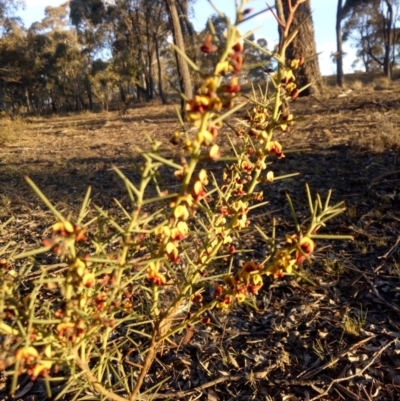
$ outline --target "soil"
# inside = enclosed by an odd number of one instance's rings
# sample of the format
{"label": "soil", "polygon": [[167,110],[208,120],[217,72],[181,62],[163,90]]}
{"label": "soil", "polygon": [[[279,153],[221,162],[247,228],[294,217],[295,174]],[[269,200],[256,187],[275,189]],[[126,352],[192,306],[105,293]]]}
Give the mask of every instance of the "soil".
{"label": "soil", "polygon": [[[324,199],[329,189],[333,189],[332,202],[345,201],[347,211],[330,223],[323,233],[354,235],[354,241],[319,241],[312,262],[304,265],[301,272],[308,280],[297,277],[266,281],[258,299],[258,311],[247,307],[234,309],[228,316],[216,313],[212,317],[214,326],[198,328],[188,344],[164,350],[146,381],[148,386],[169,377],[157,397],[174,399],[229,400],[399,400],[400,395],[400,86],[397,81],[390,89],[375,90],[366,88],[352,91],[329,89],[324,97],[299,98],[292,106],[296,121],[292,131],[276,137],[284,145],[285,158],[275,161],[272,168],[277,176],[299,171],[298,176],[263,186],[265,198],[271,202],[249,217],[260,226],[270,227],[272,217],[277,218],[279,230],[292,228],[293,224],[285,197],[289,192],[301,220],[307,217],[305,182]],[[112,169],[115,165],[134,182],[139,179],[139,170],[133,165],[139,161],[140,149],[150,149],[146,137],[160,141],[164,156],[178,158],[179,152],[169,141],[178,126],[174,105],[134,105],[123,117],[116,112],[30,118],[15,121],[13,139],[2,145],[0,151],[0,222],[13,215],[14,219],[2,232],[1,243],[20,243],[27,249],[38,246],[54,220],[24,179],[27,174],[59,209],[66,213],[77,209],[88,186],[92,186],[93,202],[108,209],[113,208],[115,198],[124,203],[128,198],[124,185]],[[40,400],[40,386],[34,386],[19,399]],[[227,143],[222,131],[219,143]],[[173,340],[179,344],[182,339],[178,336]],[[256,246],[255,255],[263,251]]]}

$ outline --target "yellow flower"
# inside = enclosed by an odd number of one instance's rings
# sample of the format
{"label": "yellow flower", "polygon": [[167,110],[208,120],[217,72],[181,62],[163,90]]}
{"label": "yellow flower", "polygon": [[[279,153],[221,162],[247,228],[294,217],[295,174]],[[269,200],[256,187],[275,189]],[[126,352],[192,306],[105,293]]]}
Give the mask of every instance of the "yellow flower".
{"label": "yellow flower", "polygon": [[251,173],[254,167],[252,163],[251,162],[247,160],[242,160],[240,168],[249,174]]}
{"label": "yellow flower", "polygon": [[220,149],[218,145],[216,144],[214,144],[211,148],[209,152],[209,156],[211,160],[215,161],[219,159],[221,156]]}
{"label": "yellow flower", "polygon": [[247,215],[245,214],[235,214],[237,215],[233,216],[232,223],[232,228],[234,228],[241,229],[246,227],[247,225]]}
{"label": "yellow flower", "polygon": [[230,72],[233,71],[233,68],[228,61],[223,61],[225,62],[219,62],[216,67],[215,71],[215,75],[225,75]]}
{"label": "yellow flower", "polygon": [[235,201],[232,205],[232,209],[236,212],[247,212],[248,203],[240,200],[239,201]]}
{"label": "yellow flower", "polygon": [[69,265],[69,268],[71,272],[76,274],[77,276],[82,277],[84,274],[86,270],[86,264],[80,259],[78,258],[77,257],[73,263]]}
{"label": "yellow flower", "polygon": [[273,171],[269,171],[266,176],[266,181],[269,182],[273,182],[274,180],[274,173]]}
{"label": "yellow flower", "polygon": [[17,350],[15,355],[16,361],[18,361],[22,363],[30,364],[34,362],[39,356],[39,354],[35,347],[30,346],[28,347],[21,348]]}
{"label": "yellow flower", "polygon": [[205,193],[202,182],[200,181],[196,181],[194,185],[193,191],[194,195],[194,197],[197,201],[204,197]]}
{"label": "yellow flower", "polygon": [[275,278],[283,277],[283,272],[290,274],[292,273],[294,265],[296,264],[296,259],[293,259],[287,249],[282,250],[278,251],[274,258],[272,265],[267,269],[267,274],[273,274]]}
{"label": "yellow flower", "polygon": [[53,226],[53,230],[57,235],[66,236],[71,234],[75,231],[74,227],[70,222],[66,221],[62,221],[62,222],[55,223]]}
{"label": "yellow flower", "polygon": [[82,285],[89,288],[94,287],[95,283],[95,275],[92,273],[85,273],[82,278]]}
{"label": "yellow flower", "polygon": [[228,235],[229,236],[225,235],[224,235],[223,239],[223,243],[224,245],[229,244],[233,241],[232,237]]}
{"label": "yellow flower", "polygon": [[188,234],[189,230],[187,223],[183,221],[179,221],[176,227],[174,227],[171,231],[171,238],[175,240],[180,240],[182,239]]}
{"label": "yellow flower", "polygon": [[299,67],[303,65],[305,60],[303,55],[300,59],[293,59],[290,64],[290,67],[294,70],[298,69]]}
{"label": "yellow flower", "polygon": [[174,243],[173,242],[169,242],[166,246],[165,250],[170,260],[174,262],[178,262],[179,260],[179,253],[178,249]]}
{"label": "yellow flower", "polygon": [[31,380],[36,380],[39,375],[43,376],[43,377],[48,375],[52,366],[52,362],[50,361],[42,361],[39,363],[35,364],[35,366],[27,372],[31,375]]}
{"label": "yellow flower", "polygon": [[164,238],[166,237],[170,237],[171,235],[171,231],[169,227],[167,226],[162,226],[155,229],[155,235],[160,236]]}
{"label": "yellow flower", "polygon": [[216,92],[218,85],[215,78],[207,78],[203,85],[200,88],[198,92],[201,94],[206,95],[213,94]]}
{"label": "yellow flower", "polygon": [[204,185],[208,185],[209,181],[208,183],[207,171],[204,169],[202,169],[199,173],[199,179],[203,186]]}
{"label": "yellow flower", "polygon": [[268,145],[268,151],[275,154],[279,159],[285,157],[282,150],[282,146],[279,142],[275,141],[271,141]]}
{"label": "yellow flower", "polygon": [[300,66],[299,65],[300,60],[298,59],[294,59],[290,62],[290,66],[292,69],[296,69]]}
{"label": "yellow flower", "polygon": [[246,298],[245,294],[241,293],[236,293],[235,296],[237,301],[240,303],[244,302]]}
{"label": "yellow flower", "polygon": [[217,303],[216,307],[219,309],[225,310],[229,309],[232,305],[232,300],[233,302],[232,296],[231,294],[227,294],[222,300]]}
{"label": "yellow flower", "polygon": [[188,208],[184,205],[179,205],[175,208],[174,212],[174,216],[176,219],[187,220],[189,217],[189,213]]}
{"label": "yellow flower", "polygon": [[289,93],[296,89],[297,85],[293,82],[291,82],[287,84],[285,88],[288,93]]}
{"label": "yellow flower", "polygon": [[158,285],[164,285],[167,281],[165,276],[158,271],[159,267],[158,263],[151,262],[147,270],[147,279],[153,283],[151,284]]}
{"label": "yellow flower", "polygon": [[311,238],[307,237],[303,237],[300,241],[299,245],[300,249],[300,250],[296,251],[296,263],[300,264],[300,263],[304,262],[305,259],[311,255],[314,250],[315,246],[314,242]]}
{"label": "yellow flower", "polygon": [[200,144],[207,146],[211,144],[211,143],[214,139],[214,137],[212,134],[212,133],[205,129],[203,129],[198,132],[196,136],[196,141]]}
{"label": "yellow flower", "polygon": [[285,68],[282,70],[283,82],[287,84],[288,83],[295,80],[295,77],[292,70],[289,68]]}

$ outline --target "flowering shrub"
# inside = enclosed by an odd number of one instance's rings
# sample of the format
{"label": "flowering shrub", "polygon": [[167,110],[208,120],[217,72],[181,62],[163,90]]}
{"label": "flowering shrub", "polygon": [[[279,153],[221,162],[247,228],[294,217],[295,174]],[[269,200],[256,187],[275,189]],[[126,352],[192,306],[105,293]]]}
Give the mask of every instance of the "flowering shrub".
{"label": "flowering shrub", "polygon": [[[47,384],[52,380],[63,380],[65,385],[58,397],[70,391],[75,397],[88,388],[100,396],[113,400],[136,400],[142,388],[144,380],[163,342],[189,326],[210,323],[205,311],[215,308],[228,312],[234,304],[239,304],[257,295],[263,285],[263,276],[272,276],[277,279],[294,273],[300,264],[311,257],[319,237],[330,238],[316,233],[328,220],[344,210],[342,204],[329,206],[329,196],[323,204],[319,195],[314,202],[308,190],[308,200],[311,217],[307,226],[299,225],[289,197],[296,233],[288,233],[280,247],[273,226],[271,238],[251,220],[251,213],[264,203],[262,186],[286,177],[274,177],[270,157],[285,158],[282,145],[273,138],[276,131],[288,132],[295,121],[288,104],[297,97],[301,88],[296,88],[295,71],[305,60],[285,60],[285,50],[291,39],[286,32],[279,51],[273,55],[278,64],[278,70],[269,74],[275,89],[273,95],[254,97],[246,114],[242,110],[248,102],[242,100],[238,74],[243,70],[245,37],[237,25],[227,21],[226,41],[222,50],[216,45],[212,34],[207,35],[201,48],[202,53],[219,53],[219,59],[210,75],[202,77],[202,84],[193,98],[186,101],[187,125],[173,135],[171,142],[183,150],[179,163],[161,156],[158,143],[151,142],[152,152],[143,152],[140,183],[131,183],[118,168],[117,173],[125,183],[132,205],[131,213],[119,204],[122,214],[115,218],[96,206],[97,217],[91,218],[89,189],[77,218],[65,218],[28,178],[29,183],[54,214],[57,221],[53,226],[51,237],[44,239],[42,248],[17,255],[11,254],[8,259],[1,262],[0,327],[3,342],[1,364],[12,377],[11,393],[15,393],[18,377],[22,372],[30,375],[32,380],[42,376]],[[250,230],[259,230],[269,250],[265,260],[247,260],[236,271],[231,263],[237,251],[235,245],[242,235]],[[236,143],[228,136],[235,157],[227,160],[221,177],[214,176],[207,168],[222,159],[224,154],[216,143],[224,126],[229,126],[236,138]],[[52,251],[66,265],[58,274],[35,267],[33,256]],[[168,193],[161,188],[158,171],[161,166],[169,168],[180,185],[176,193]],[[245,0],[237,8],[237,22],[249,15]],[[226,120],[234,115],[243,116],[235,126]],[[150,187],[158,191],[158,197],[147,196]],[[34,278],[28,282],[24,280],[28,274]]]}

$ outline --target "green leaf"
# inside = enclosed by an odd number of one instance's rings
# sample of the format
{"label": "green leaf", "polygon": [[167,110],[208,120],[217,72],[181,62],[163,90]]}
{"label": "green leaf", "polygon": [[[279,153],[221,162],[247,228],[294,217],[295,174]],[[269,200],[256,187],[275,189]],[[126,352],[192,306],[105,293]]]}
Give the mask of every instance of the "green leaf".
{"label": "green leaf", "polygon": [[30,178],[26,176],[25,179],[39,197],[45,204],[58,220],[62,222],[65,222],[66,220],[58,210],[54,207],[50,201],[36,185]]}
{"label": "green leaf", "polygon": [[200,68],[187,56],[185,52],[183,52],[180,48],[173,44],[174,45],[171,45],[176,52],[183,58],[194,71],[199,72],[200,72]]}

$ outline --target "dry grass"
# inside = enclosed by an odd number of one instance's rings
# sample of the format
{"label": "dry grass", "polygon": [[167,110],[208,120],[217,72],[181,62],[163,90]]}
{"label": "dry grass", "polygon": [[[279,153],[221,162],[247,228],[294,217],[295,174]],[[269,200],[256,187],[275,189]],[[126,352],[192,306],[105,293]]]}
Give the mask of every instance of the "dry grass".
{"label": "dry grass", "polygon": [[375,90],[386,90],[390,88],[392,84],[392,81],[386,77],[378,77],[373,80],[372,85]]}
{"label": "dry grass", "polygon": [[355,80],[349,83],[349,87],[353,90],[355,91],[359,91],[363,89],[364,87],[364,85],[362,81],[358,79]]}
{"label": "dry grass", "polygon": [[5,117],[0,120],[0,144],[3,144],[17,141],[19,137],[20,138],[24,136],[27,131],[28,127],[27,121],[21,118],[17,117],[12,119],[8,117]]}
{"label": "dry grass", "polygon": [[354,144],[361,149],[368,150],[374,152],[382,152],[393,149],[400,149],[400,129],[399,122],[392,121],[385,117],[380,117],[376,123],[375,135],[371,135],[371,133],[367,132],[363,132],[354,140]]}

